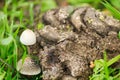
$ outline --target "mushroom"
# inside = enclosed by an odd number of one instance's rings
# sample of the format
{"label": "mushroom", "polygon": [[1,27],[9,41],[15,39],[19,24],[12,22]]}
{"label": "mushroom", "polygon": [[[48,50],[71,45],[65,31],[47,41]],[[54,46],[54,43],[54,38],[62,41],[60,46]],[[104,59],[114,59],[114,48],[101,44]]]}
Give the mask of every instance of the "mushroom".
{"label": "mushroom", "polygon": [[17,72],[18,70],[21,74],[26,75],[36,75],[40,73],[41,71],[41,70],[38,64],[36,64],[34,60],[30,57],[29,56],[25,58],[24,61],[21,59],[18,61],[17,66]]}
{"label": "mushroom", "polygon": [[90,66],[88,67],[93,68],[95,67],[95,65],[93,61],[90,61]]}
{"label": "mushroom", "polygon": [[35,33],[31,30],[29,29],[27,29],[23,31],[20,37],[20,42],[25,45],[32,45],[36,43],[36,37]]}

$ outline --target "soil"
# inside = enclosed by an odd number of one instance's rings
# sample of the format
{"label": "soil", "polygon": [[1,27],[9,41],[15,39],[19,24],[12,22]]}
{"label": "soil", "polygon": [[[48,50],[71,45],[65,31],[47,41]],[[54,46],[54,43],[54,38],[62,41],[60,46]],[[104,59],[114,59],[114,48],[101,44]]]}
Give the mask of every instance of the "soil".
{"label": "soil", "polygon": [[[64,7],[53,9],[48,11],[44,14],[42,19],[45,26],[42,30],[37,30],[35,31],[37,36],[37,43],[33,46],[29,46],[30,54],[35,53],[33,54],[38,56],[40,61],[40,65],[42,69],[43,76],[43,80],[88,80],[90,75],[92,72],[92,68],[90,68],[90,62],[95,60],[98,59],[103,58],[103,52],[106,51],[108,56],[108,60],[116,56],[120,53],[120,41],[118,38],[118,33],[120,30],[120,21],[117,20],[98,11],[93,8],[89,7],[86,7],[74,8],[70,6],[66,6],[68,7]],[[118,60],[117,64],[111,66],[115,67],[119,66],[120,62]]]}

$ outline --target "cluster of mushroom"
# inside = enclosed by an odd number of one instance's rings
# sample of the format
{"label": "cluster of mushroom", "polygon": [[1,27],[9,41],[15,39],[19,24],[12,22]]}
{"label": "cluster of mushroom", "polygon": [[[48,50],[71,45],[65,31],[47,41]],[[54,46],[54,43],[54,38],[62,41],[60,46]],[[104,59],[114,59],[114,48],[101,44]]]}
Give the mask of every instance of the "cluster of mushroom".
{"label": "cluster of mushroom", "polygon": [[[40,66],[37,64],[35,62],[30,56],[28,56],[24,59],[20,59],[17,64],[17,72],[18,70],[21,74],[26,75],[36,75],[40,73],[41,71]],[[36,42],[36,37],[35,33],[31,30],[29,29],[27,29],[23,31],[20,37],[20,42],[23,44],[28,46],[29,45],[34,45]]]}

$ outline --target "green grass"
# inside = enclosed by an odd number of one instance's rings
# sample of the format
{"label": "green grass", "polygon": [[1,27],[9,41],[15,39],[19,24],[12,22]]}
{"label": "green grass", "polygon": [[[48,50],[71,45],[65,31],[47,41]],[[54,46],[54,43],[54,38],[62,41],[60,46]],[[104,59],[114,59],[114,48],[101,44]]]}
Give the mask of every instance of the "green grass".
{"label": "green grass", "polygon": [[101,3],[111,12],[114,17],[120,20],[120,11],[119,11],[112,6],[111,4],[106,1]]}
{"label": "green grass", "polygon": [[[26,56],[27,52],[26,46],[22,45],[19,41],[19,35],[20,29],[24,29],[28,27],[25,26],[28,24],[29,21],[29,25],[32,25],[34,20],[33,7],[34,3],[30,2],[25,2],[25,0],[19,0],[21,1],[13,0],[6,0],[5,3],[4,7],[1,9],[0,14],[0,80],[16,80],[21,77],[19,73],[17,72],[16,67],[19,55],[20,57],[21,55],[23,59]],[[23,11],[22,7],[27,7],[29,8],[29,12],[30,18],[26,20],[27,24],[25,23],[24,22],[24,17],[25,19],[24,13],[24,9]],[[16,21],[19,21],[19,23],[16,23]],[[36,80],[37,80],[38,77],[36,77]]]}
{"label": "green grass", "polygon": [[[21,32],[21,31],[25,29],[29,26],[33,26],[34,22],[34,10],[33,12],[34,5],[38,4],[41,5],[41,13],[43,13],[50,9],[58,7],[54,0],[35,0],[31,1],[23,0],[5,0],[5,4],[3,8],[1,9],[0,10],[0,80],[19,80],[19,78],[23,80],[28,80],[27,77],[21,76],[18,71],[17,73],[16,67],[17,61],[21,58],[25,58],[27,54],[27,50],[26,46],[22,45],[19,40],[19,35]],[[106,53],[104,53],[104,59],[96,60],[95,61],[95,65],[96,65],[93,71],[94,73],[90,76],[90,80],[119,80],[120,76],[120,70],[116,69],[112,69],[110,66],[114,63],[120,59],[120,55],[119,55],[112,59],[108,61],[107,58]],[[88,4],[98,9],[100,9],[102,10],[107,8],[113,15],[116,18],[120,20],[120,14],[119,9],[120,11],[120,5],[117,3],[117,0],[109,0],[109,3],[107,2],[106,1],[101,3],[101,1],[105,1],[103,0],[67,0],[69,4],[76,6],[80,6],[84,4]],[[41,78],[41,74],[31,77],[31,80],[40,80]],[[35,26],[39,29],[43,28],[44,24],[40,23]],[[28,8],[28,17],[25,16],[24,13]],[[120,37],[120,32],[118,35],[119,39]],[[119,3],[120,1],[120,0],[118,0]],[[103,4],[102,6],[100,5]],[[117,71],[117,75],[116,73]],[[18,22],[20,23],[17,23]]]}
{"label": "green grass", "polygon": [[114,69],[110,67],[110,66],[119,60],[120,60],[120,55],[119,55],[115,57],[110,60],[107,59],[107,55],[106,54],[108,53],[104,52],[103,55],[104,53],[104,59],[96,60],[95,59],[94,65],[95,63],[95,68],[93,70],[94,74],[93,72],[92,76],[90,76],[90,80],[119,80],[120,78],[120,68],[118,69]]}
{"label": "green grass", "polygon": [[12,73],[15,73],[15,69],[17,61],[17,46],[18,48],[17,41],[15,40],[17,33],[18,32],[14,33],[13,34],[13,30],[12,26],[14,25],[13,23],[9,24],[7,19],[7,15],[5,15],[5,14],[1,12],[2,14],[0,16],[0,23],[1,21],[0,26],[1,26],[0,33],[0,61],[1,61],[0,65],[1,73],[3,72],[5,73],[4,75],[5,77],[6,75],[5,80],[16,80],[13,78],[17,76],[11,77],[13,76]]}

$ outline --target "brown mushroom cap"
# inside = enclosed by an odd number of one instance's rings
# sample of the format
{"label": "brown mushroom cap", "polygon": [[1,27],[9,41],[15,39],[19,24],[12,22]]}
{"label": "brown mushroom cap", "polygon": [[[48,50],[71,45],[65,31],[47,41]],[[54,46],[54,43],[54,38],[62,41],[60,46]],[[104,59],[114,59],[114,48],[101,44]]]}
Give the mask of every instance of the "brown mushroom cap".
{"label": "brown mushroom cap", "polygon": [[40,65],[35,64],[35,62],[31,59],[33,58],[27,57],[26,57],[24,61],[21,59],[18,61],[17,68],[17,72],[18,70],[21,74],[26,75],[36,75],[40,73],[41,71],[40,67],[38,66]]}

